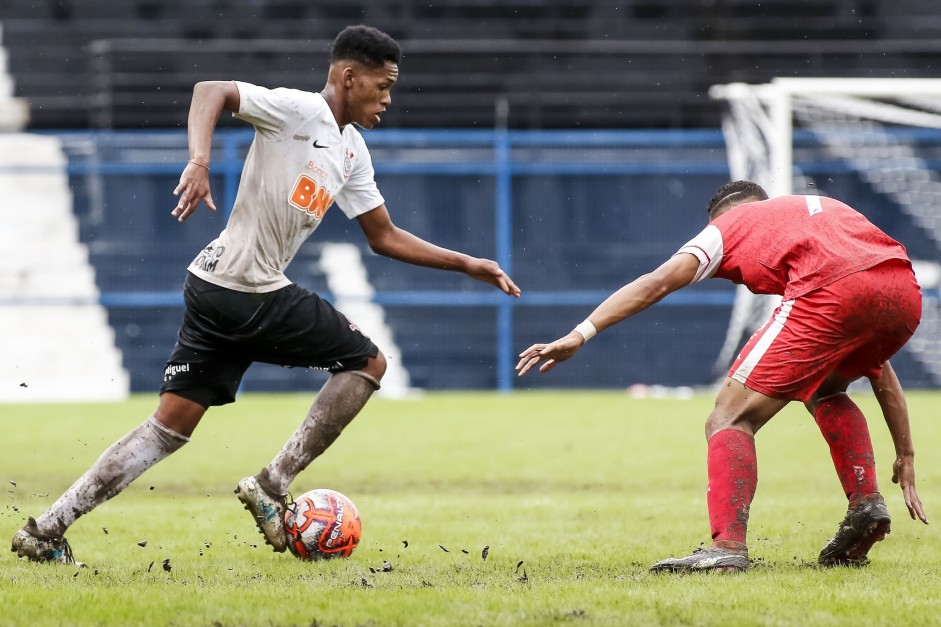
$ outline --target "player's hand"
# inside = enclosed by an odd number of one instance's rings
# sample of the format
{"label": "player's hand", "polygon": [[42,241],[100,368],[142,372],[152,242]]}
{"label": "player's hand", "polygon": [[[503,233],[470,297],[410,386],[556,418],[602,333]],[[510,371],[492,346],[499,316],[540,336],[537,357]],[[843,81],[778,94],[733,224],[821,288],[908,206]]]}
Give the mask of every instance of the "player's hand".
{"label": "player's hand", "polygon": [[190,161],[183,172],[178,185],[172,193],[179,198],[177,206],[171,211],[171,215],[175,217],[181,222],[185,221],[196,209],[203,200],[210,210],[216,211],[210,190],[209,179],[209,169]]}
{"label": "player's hand", "polygon": [[507,274],[502,270],[497,262],[487,259],[473,259],[466,271],[470,277],[495,286],[508,295],[516,297],[520,296],[521,291]]}
{"label": "player's hand", "polygon": [[917,494],[915,484],[914,461],[913,457],[898,456],[893,465],[893,474],[892,479],[893,483],[899,484],[902,490],[905,503],[913,520],[917,518],[927,525],[928,521],[922,504]]}
{"label": "player's hand", "polygon": [[584,337],[575,330],[549,344],[536,343],[519,354],[520,359],[515,368],[518,372],[518,376],[523,376],[532,368],[541,362],[545,362],[539,367],[539,372],[547,372],[555,367],[559,363],[572,357],[585,343]]}

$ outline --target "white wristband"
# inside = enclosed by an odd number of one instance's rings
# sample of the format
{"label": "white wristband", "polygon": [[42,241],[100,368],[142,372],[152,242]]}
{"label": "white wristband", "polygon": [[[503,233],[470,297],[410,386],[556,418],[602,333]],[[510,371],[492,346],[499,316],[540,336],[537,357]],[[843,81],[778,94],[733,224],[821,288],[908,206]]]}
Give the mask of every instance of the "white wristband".
{"label": "white wristband", "polygon": [[590,320],[586,319],[577,325],[573,330],[582,335],[586,342],[597,334],[597,329]]}

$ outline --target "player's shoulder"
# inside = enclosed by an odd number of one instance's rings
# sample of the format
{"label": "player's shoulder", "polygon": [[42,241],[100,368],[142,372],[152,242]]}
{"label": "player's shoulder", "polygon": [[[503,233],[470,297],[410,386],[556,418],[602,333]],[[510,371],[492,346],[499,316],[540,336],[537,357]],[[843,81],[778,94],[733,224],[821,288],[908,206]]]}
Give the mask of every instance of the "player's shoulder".
{"label": "player's shoulder", "polygon": [[306,104],[312,107],[327,107],[326,103],[323,98],[319,93],[307,91],[295,88],[285,87],[268,87],[242,81],[234,81],[242,93],[250,93],[258,95],[265,95],[270,99],[294,102]]}
{"label": "player's shoulder", "polygon": [[294,88],[283,87],[279,87],[273,90],[273,91],[283,98],[297,102],[312,108],[321,109],[326,109],[328,106],[322,95],[316,92],[312,92]]}

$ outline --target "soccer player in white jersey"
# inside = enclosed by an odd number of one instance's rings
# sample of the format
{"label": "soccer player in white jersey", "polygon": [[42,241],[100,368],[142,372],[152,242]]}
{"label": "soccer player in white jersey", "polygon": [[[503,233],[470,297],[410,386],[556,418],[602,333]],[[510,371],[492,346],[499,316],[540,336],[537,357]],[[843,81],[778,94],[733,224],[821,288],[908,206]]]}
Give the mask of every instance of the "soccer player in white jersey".
{"label": "soccer player in white jersey", "polygon": [[34,561],[75,563],[64,534],[75,520],[119,493],[146,470],[184,445],[209,407],[233,402],[244,371],[254,362],[327,369],[331,374],[298,429],[266,468],[238,482],[236,492],[273,550],[283,552],[288,544],[282,521],[289,484],[302,470],[331,445],[379,387],[387,362],[378,347],[341,313],[320,297],[292,283],[283,273],[304,240],[317,228],[334,201],[348,218],[357,220],[372,251],[407,263],[463,273],[518,298],[520,290],[496,262],[441,248],[395,226],[376,185],[368,148],[356,127],[373,128],[391,102],[390,92],[398,78],[401,49],[395,40],[377,29],[363,25],[344,28],[332,45],[327,83],[320,93],[289,89],[269,89],[241,82],[201,82],[195,86],[188,121],[190,159],[174,192],[179,202],[171,213],[182,223],[203,203],[215,211],[209,184],[212,131],[224,110],[253,125],[257,132],[244,166],[238,193],[225,230],[190,263],[184,289],[185,311],[178,341],[168,360],[156,413],[113,445],[47,511],[15,533],[11,550]]}

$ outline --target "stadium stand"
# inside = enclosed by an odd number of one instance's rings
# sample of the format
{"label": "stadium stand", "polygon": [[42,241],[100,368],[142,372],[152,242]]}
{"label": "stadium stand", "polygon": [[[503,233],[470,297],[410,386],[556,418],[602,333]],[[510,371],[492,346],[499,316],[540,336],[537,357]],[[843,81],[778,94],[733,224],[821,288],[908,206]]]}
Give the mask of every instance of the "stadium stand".
{"label": "stadium stand", "polygon": [[0,186],[9,218],[0,233],[0,303],[12,296],[21,300],[16,306],[0,306],[0,327],[6,331],[3,342],[4,359],[0,363],[0,402],[102,400],[122,400],[129,392],[129,375],[124,369],[107,312],[99,303],[95,271],[90,261],[87,247],[79,241],[78,221],[73,211],[66,170],[66,158],[58,139],[25,133],[2,133],[0,137]]}
{"label": "stadium stand", "polygon": [[[693,143],[686,132],[635,134],[636,144],[545,144],[513,148],[520,165],[538,165],[536,171],[512,177],[513,275],[525,292],[513,314],[514,349],[559,332],[560,321],[577,322],[601,298],[628,279],[656,266],[700,229],[704,202],[726,178],[722,139],[718,131],[699,133],[707,138]],[[130,132],[113,134],[64,134],[66,152],[77,173],[73,179],[74,205],[100,290],[107,295],[126,294],[143,303],[109,305],[109,315],[135,391],[153,389],[178,329],[184,264],[221,228],[224,216],[204,211],[183,226],[168,217],[172,187],[185,151],[185,133]],[[711,366],[722,344],[731,303],[732,285],[718,281],[684,291],[689,297],[701,290],[715,297],[726,291],[728,298],[713,305],[661,307],[607,332],[604,342],[592,343],[585,360],[559,378],[528,378],[526,387],[580,386],[617,387],[636,382],[703,386],[712,383]],[[430,165],[462,165],[475,151],[400,145],[371,133],[380,186],[398,225],[443,245],[495,257],[494,182],[489,175],[430,173]],[[496,310],[491,306],[467,306],[386,304],[384,315],[400,353],[391,356],[407,366],[410,386],[429,389],[493,389],[497,383]],[[326,243],[351,243],[359,247],[369,281],[376,293],[438,292],[452,298],[490,292],[464,276],[395,263],[367,251],[357,225],[337,212],[330,215],[293,261],[288,275],[303,286],[327,295],[333,291],[321,263]],[[834,168],[832,161],[805,172],[825,184],[825,191],[860,206],[874,222],[905,243],[916,258],[937,258],[936,244],[903,213],[879,199],[858,177]],[[248,371],[246,390],[312,390],[321,374],[260,365]],[[901,355],[896,368],[910,386],[932,386],[931,375],[908,355]],[[533,306],[534,295],[593,293],[590,302]],[[224,207],[224,161],[215,161],[213,184],[217,203]],[[99,166],[112,174],[88,176],[80,172]],[[414,174],[395,173],[403,164],[415,166]],[[566,165],[569,173],[554,173],[549,167]],[[353,319],[366,328],[374,328],[357,314]],[[591,159],[598,163],[596,172],[584,169]],[[160,302],[146,302],[154,293]],[[251,134],[239,131],[244,142]]]}
{"label": "stadium stand", "polygon": [[363,0],[303,2],[296,0],[131,0],[103,6],[96,0],[19,1],[1,0],[0,15],[11,50],[10,67],[17,80],[17,94],[32,102],[34,128],[103,128],[178,127],[185,124],[187,98],[196,80],[238,77],[261,84],[318,88],[330,39],[344,24],[362,22],[378,25],[403,42],[406,54],[395,104],[384,123],[393,127],[491,127],[504,124],[512,128],[713,128],[718,126],[720,106],[706,96],[709,85],[734,81],[763,82],[774,76],[932,76],[941,56],[941,21],[932,0],[803,0],[762,4],[740,0],[629,0],[617,3],[585,0],[451,0],[444,2]]}
{"label": "stadium stand", "polygon": [[2,24],[0,24],[0,131],[18,131],[25,127],[29,119],[28,105],[24,99],[14,97],[14,84],[13,79],[8,70],[8,56],[6,48],[2,46],[3,40]]}
{"label": "stadium stand", "polygon": [[[380,26],[401,41],[405,50],[402,77],[382,126],[394,129],[713,129],[712,145],[517,147],[519,161],[544,165],[553,161],[634,164],[634,171],[585,175],[517,174],[512,182],[513,276],[526,292],[610,290],[654,265],[697,230],[689,217],[728,175],[718,130],[722,105],[707,96],[710,85],[735,81],[761,83],[777,76],[932,76],[941,58],[941,21],[931,0],[804,0],[760,4],[743,0],[424,0],[129,0],[106,5],[98,0],[0,0],[0,16],[12,94],[30,104],[30,131],[61,133],[72,173],[70,188],[79,236],[96,271],[90,293],[134,293],[139,297],[179,292],[186,261],[221,229],[224,216],[205,212],[182,228],[166,216],[185,147],[185,134],[130,133],[134,130],[184,129],[192,86],[198,80],[236,78],[266,85],[320,89],[330,39],[344,25],[362,22]],[[701,368],[718,354],[728,319],[728,306],[665,307],[591,345],[591,357],[566,373],[565,386],[615,387],[632,383],[709,385],[714,374]],[[432,389],[493,389],[497,382],[494,307],[388,306],[384,314],[409,372],[407,385]],[[399,225],[444,245],[494,257],[493,176],[380,172],[380,184]],[[357,227],[336,214],[301,250],[289,274],[307,288],[328,293],[328,278],[320,264],[323,242],[357,243],[374,290],[474,290],[465,277],[394,264],[366,251]],[[111,305],[107,313],[134,391],[154,390],[179,327],[180,302]],[[924,259],[938,253],[934,243],[894,208],[878,206],[857,178],[830,179],[827,191],[873,210],[870,217]],[[522,305],[514,313],[514,344],[558,334],[560,320],[580,320],[588,305],[553,305],[551,311]],[[322,374],[261,366],[250,370],[245,387],[252,390],[315,389]],[[427,151],[370,143],[377,164],[435,163]],[[914,386],[936,385],[920,365],[903,354],[896,368]],[[527,387],[556,387],[559,379],[529,377]],[[225,181],[215,162],[212,180],[217,203]],[[677,348],[683,358],[661,354],[665,343]],[[128,135],[76,132],[121,129]],[[565,242],[549,253],[540,242]],[[95,170],[117,165],[121,173]]]}

